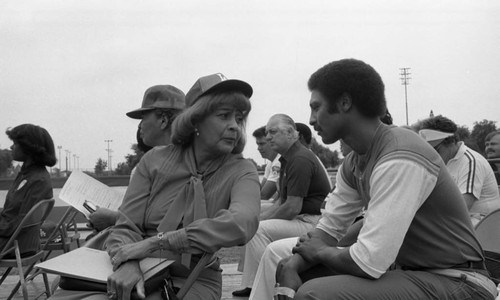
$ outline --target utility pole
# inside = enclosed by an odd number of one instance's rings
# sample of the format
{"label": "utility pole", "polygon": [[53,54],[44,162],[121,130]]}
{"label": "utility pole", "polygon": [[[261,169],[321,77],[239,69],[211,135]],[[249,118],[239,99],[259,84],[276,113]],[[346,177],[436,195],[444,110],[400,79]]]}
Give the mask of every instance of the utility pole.
{"label": "utility pole", "polygon": [[400,68],[400,72],[402,83],[405,87],[405,96],[406,114],[406,125],[409,125],[408,120],[408,110],[407,91],[407,87],[409,84],[409,80],[412,78],[408,76],[412,73],[409,72],[410,68],[406,67],[407,68]]}
{"label": "utility pole", "polygon": [[107,151],[108,155],[108,171],[109,171],[108,175],[112,174],[111,173],[112,168],[111,163],[111,157],[112,149],[110,147],[110,143],[114,141],[112,140],[104,140],[107,144],[107,149],[104,149]]}
{"label": "utility pole", "polygon": [[65,150],[66,155],[65,159],[66,165],[66,177],[68,174],[68,156],[72,155],[70,154],[72,153],[68,150]]}
{"label": "utility pole", "polygon": [[71,171],[71,154],[72,152],[68,150],[69,155],[67,156],[69,156],[68,163],[68,170]]}
{"label": "utility pole", "polygon": [[58,145],[60,146],[57,146],[57,147],[59,151],[59,172],[61,172],[61,161],[62,157],[61,156],[61,152],[62,146]]}

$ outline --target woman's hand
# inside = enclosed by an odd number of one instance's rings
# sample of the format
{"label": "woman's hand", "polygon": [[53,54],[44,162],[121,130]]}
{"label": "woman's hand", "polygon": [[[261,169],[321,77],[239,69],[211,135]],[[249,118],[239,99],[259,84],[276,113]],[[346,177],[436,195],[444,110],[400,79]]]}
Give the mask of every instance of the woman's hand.
{"label": "woman's hand", "polygon": [[111,299],[129,300],[131,296],[131,293],[134,287],[136,288],[137,294],[141,299],[145,299],[145,292],[143,276],[138,261],[128,261],[130,262],[123,263],[113,274],[109,276],[107,281],[108,297]]}
{"label": "woman's hand", "polygon": [[130,260],[140,259],[148,256],[154,249],[154,241],[152,238],[148,238],[141,241],[135,243],[127,244],[110,251],[111,262],[113,266],[113,271],[117,270],[120,265]]}

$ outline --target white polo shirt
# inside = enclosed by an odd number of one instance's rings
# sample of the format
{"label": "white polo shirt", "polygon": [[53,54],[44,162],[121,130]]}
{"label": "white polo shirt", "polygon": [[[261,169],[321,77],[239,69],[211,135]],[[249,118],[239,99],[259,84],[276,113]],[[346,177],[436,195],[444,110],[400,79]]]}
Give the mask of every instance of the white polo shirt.
{"label": "white polo shirt", "polygon": [[498,187],[493,171],[488,162],[483,156],[467,147],[463,142],[458,142],[459,149],[456,155],[446,164],[450,174],[458,186],[461,193],[464,194],[469,193],[474,195],[477,200],[472,206],[469,211],[472,217],[478,218],[477,214],[480,215],[479,219],[496,209],[500,208],[500,199]]}
{"label": "white polo shirt", "polygon": [[280,173],[280,170],[281,164],[279,160],[281,154],[277,154],[277,155],[273,161],[268,161],[265,168],[264,177],[267,181],[278,182]]}

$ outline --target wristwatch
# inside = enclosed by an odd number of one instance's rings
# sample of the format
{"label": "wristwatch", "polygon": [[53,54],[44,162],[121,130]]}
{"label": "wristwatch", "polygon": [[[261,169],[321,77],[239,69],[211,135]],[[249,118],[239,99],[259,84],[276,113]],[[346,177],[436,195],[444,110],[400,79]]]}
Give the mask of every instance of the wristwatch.
{"label": "wristwatch", "polygon": [[166,237],[163,232],[159,232],[157,235],[158,243],[159,247],[159,251],[160,259],[161,261],[162,255],[162,251],[164,248],[164,236],[166,239]]}
{"label": "wristwatch", "polygon": [[166,237],[164,233],[163,232],[159,232],[157,235],[157,238],[159,243],[159,247],[160,251],[164,249],[164,238]]}

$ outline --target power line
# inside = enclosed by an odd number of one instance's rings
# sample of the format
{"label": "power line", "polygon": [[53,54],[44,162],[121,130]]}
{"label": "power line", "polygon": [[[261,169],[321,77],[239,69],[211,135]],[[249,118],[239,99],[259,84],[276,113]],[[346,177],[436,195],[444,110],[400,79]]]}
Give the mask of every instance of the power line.
{"label": "power line", "polygon": [[407,87],[409,84],[409,80],[412,78],[408,76],[412,73],[409,72],[410,68],[408,67],[404,68],[400,68],[400,73],[401,77],[400,78],[402,81],[402,85],[406,86],[405,87],[405,96],[406,114],[406,125],[409,125],[408,120],[408,110],[407,91]]}

